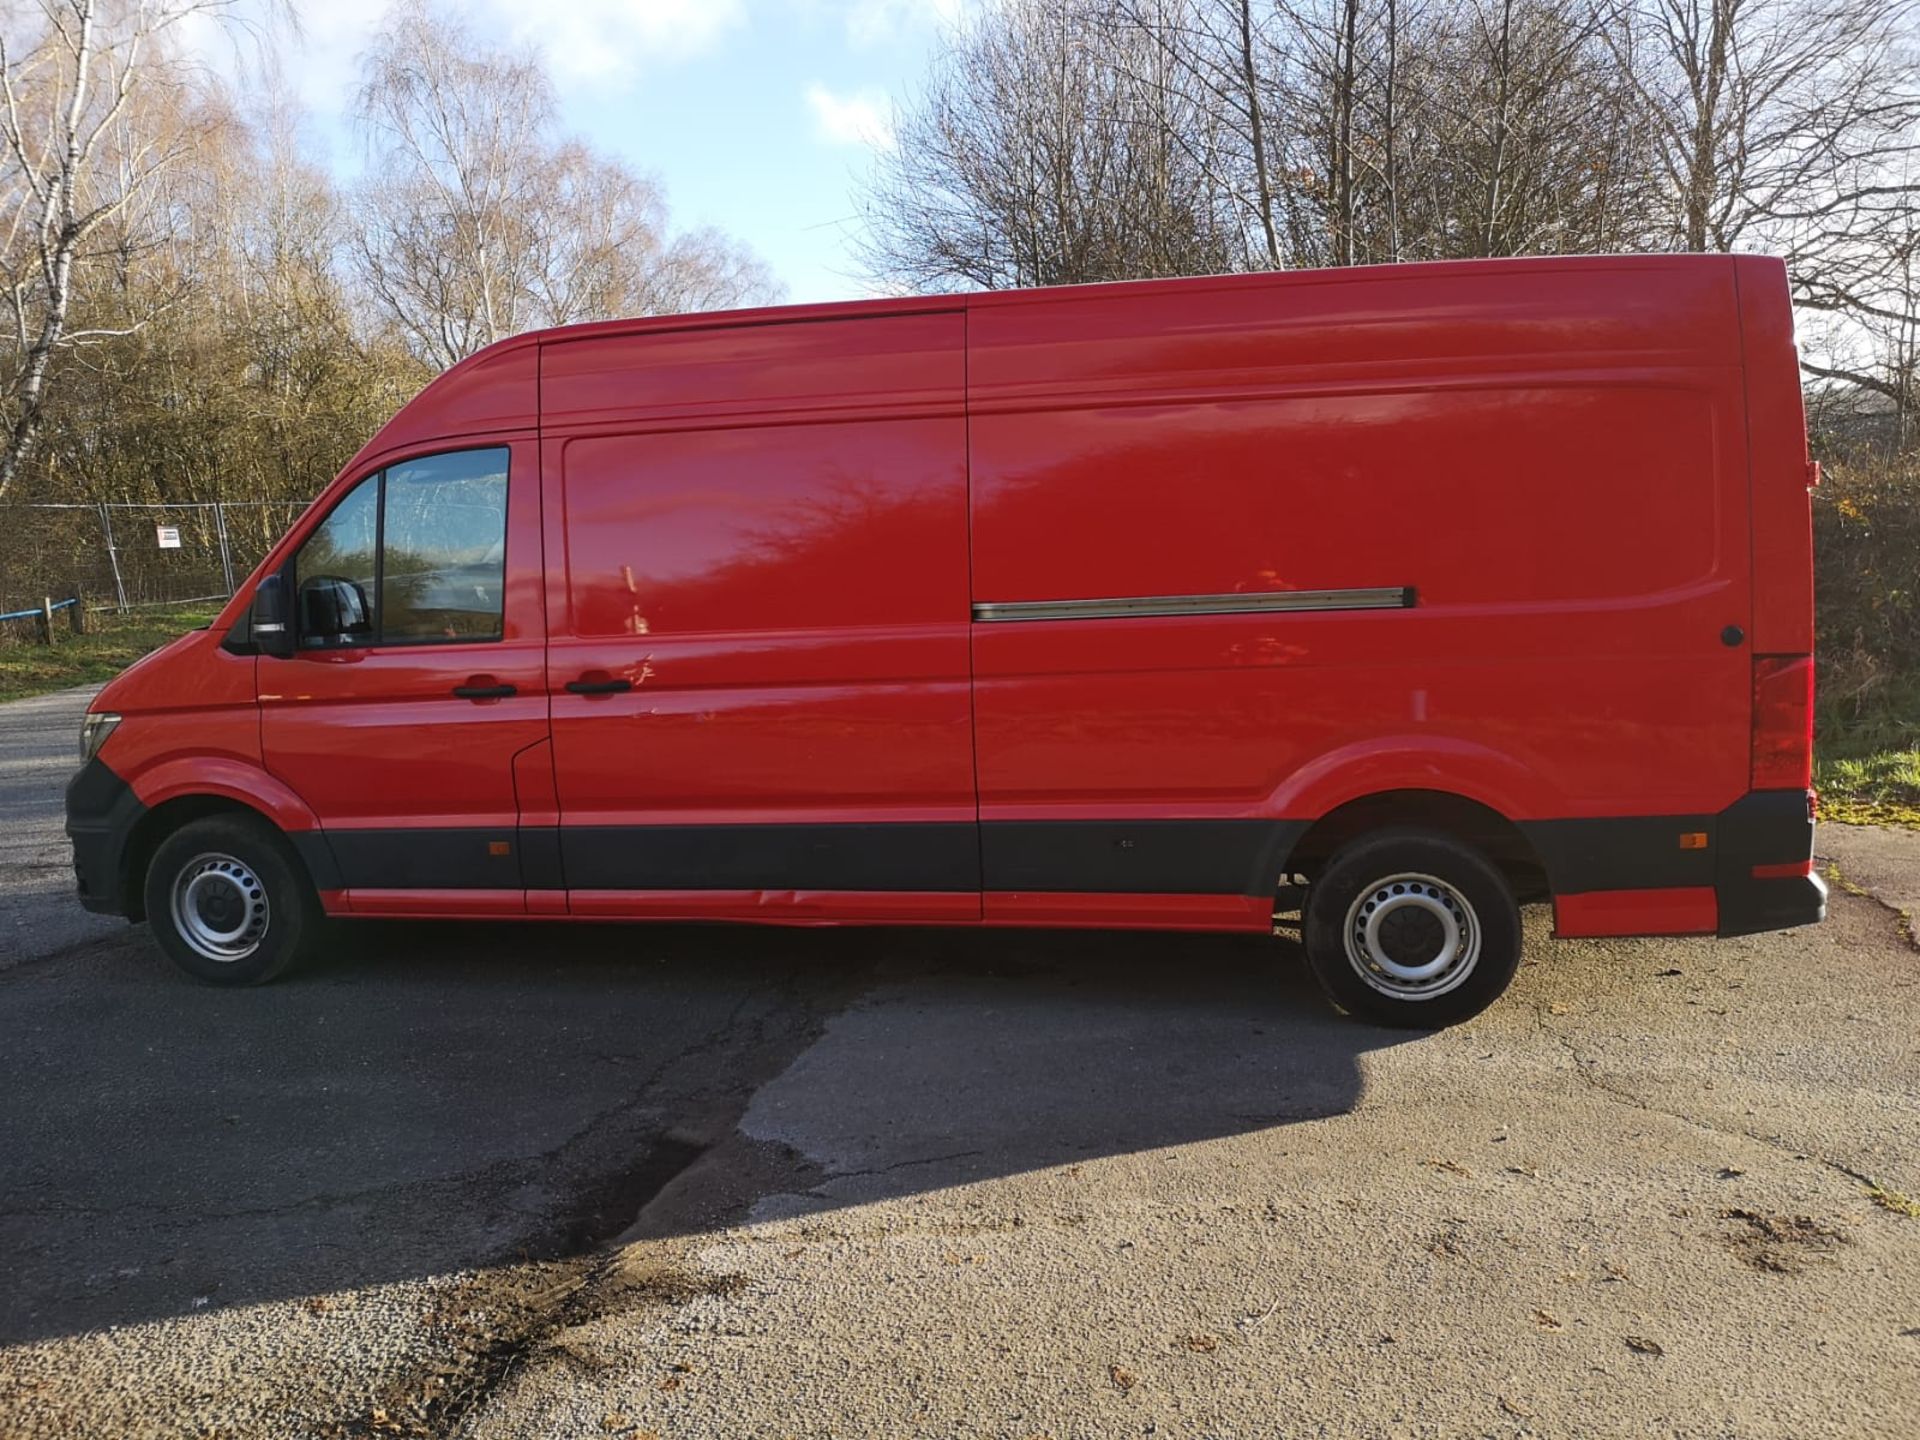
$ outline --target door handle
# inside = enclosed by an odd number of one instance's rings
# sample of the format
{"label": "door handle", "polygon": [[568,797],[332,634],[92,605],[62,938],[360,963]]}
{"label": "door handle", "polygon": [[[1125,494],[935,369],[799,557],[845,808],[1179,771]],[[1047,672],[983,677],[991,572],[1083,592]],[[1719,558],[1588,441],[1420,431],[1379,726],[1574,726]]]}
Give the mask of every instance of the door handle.
{"label": "door handle", "polygon": [[565,687],[569,692],[582,695],[593,695],[619,693],[631,690],[633,682],[625,678],[612,678],[589,680],[584,678],[568,682]]}
{"label": "door handle", "polygon": [[452,692],[456,697],[472,700],[484,700],[510,697],[517,693],[517,687],[509,683],[503,684],[471,684],[455,686]]}

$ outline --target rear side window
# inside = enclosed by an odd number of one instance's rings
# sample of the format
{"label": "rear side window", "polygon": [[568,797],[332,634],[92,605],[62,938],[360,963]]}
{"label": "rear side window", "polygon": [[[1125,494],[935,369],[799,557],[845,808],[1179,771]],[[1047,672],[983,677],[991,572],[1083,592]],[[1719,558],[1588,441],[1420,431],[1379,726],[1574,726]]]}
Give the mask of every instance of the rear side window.
{"label": "rear side window", "polygon": [[303,545],[296,560],[297,615],[303,648],[495,641],[502,637],[508,449],[498,447],[445,453],[401,462],[358,483]]}

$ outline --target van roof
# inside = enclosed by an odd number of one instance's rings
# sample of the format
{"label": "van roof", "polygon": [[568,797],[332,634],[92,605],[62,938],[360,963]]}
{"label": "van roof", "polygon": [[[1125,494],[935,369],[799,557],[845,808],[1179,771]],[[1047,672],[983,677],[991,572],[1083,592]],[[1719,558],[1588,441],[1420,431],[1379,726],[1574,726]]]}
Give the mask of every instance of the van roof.
{"label": "van roof", "polygon": [[1391,271],[1397,279],[1445,282],[1524,273],[1694,270],[1703,276],[1733,266],[1734,256],[1669,254],[1618,256],[1557,256],[1423,262],[1411,264],[1194,276],[1027,289],[894,297],[618,319],[528,331],[496,342],[455,364],[430,382],[369,440],[345,468],[357,469],[391,451],[441,438],[527,430],[538,425],[537,372],[539,347],[551,343],[634,335],[864,317],[922,314],[1112,298],[1147,299],[1158,295],[1243,290],[1252,292],[1363,283]]}
{"label": "van roof", "polygon": [[1355,283],[1379,278],[1384,270],[1406,278],[1443,280],[1504,273],[1575,271],[1594,273],[1624,269],[1658,270],[1683,266],[1718,267],[1733,263],[1730,254],[1677,254],[1513,257],[1182,276],[1003,290],[965,291],[931,295],[908,295],[614,319],[532,330],[495,342],[461,364],[506,351],[556,341],[697,328],[939,312],[1106,297],[1145,297],[1168,293]]}

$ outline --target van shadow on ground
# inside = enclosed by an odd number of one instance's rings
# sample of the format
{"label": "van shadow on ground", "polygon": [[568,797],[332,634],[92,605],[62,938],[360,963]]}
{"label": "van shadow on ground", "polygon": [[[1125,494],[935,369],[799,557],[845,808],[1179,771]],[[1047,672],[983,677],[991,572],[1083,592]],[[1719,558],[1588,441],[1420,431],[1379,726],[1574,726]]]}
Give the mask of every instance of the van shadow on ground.
{"label": "van shadow on ground", "polygon": [[[1346,1112],[1359,1097],[1361,1054],[1403,1037],[1338,1018],[1315,994],[1295,945],[1256,937],[1085,933],[363,924],[338,928],[328,959],[283,984],[237,993],[206,989],[175,975],[138,931],[0,976],[0,1248],[13,1274],[0,1297],[0,1344],[579,1250],[619,1234],[659,1188],[736,1128],[808,1158],[824,1202],[837,1205]],[[728,1217],[710,1211],[679,1221],[694,1228]]]}

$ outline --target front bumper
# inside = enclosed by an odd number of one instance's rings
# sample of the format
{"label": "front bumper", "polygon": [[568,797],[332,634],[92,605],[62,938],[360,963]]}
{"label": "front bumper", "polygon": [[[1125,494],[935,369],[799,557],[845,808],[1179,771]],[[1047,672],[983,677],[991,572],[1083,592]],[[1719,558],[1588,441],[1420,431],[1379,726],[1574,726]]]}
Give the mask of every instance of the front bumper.
{"label": "front bumper", "polygon": [[81,767],[66,786],[66,831],[72,843],[77,899],[89,911],[138,919],[141,898],[130,893],[127,861],[133,832],[146,808],[136,797],[131,787],[96,756]]}

